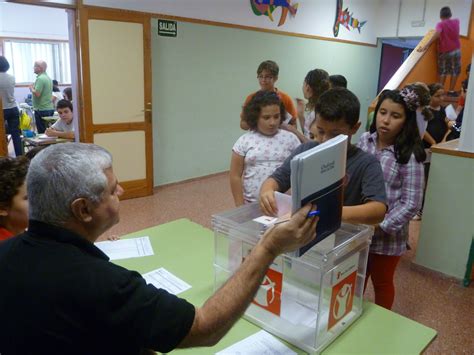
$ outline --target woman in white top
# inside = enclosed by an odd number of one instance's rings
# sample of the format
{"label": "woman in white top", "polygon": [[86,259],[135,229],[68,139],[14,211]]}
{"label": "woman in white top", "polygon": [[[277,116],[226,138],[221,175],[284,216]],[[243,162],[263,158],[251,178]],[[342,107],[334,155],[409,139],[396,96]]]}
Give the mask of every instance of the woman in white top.
{"label": "woman in white top", "polygon": [[10,67],[9,63],[4,56],[0,56],[0,95],[3,105],[3,110],[6,132],[11,135],[16,156],[22,155],[22,148],[19,124],[19,110],[14,96],[15,82],[15,78],[7,73]]}

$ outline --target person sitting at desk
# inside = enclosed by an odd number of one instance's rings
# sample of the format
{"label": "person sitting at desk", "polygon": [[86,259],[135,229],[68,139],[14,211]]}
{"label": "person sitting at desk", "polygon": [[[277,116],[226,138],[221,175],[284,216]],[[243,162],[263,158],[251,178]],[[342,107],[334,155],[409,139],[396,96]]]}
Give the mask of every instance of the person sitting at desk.
{"label": "person sitting at desk", "polygon": [[60,119],[54,123],[51,127],[46,129],[45,133],[47,136],[54,137],[70,139],[74,139],[73,111],[73,106],[71,102],[67,100],[63,99],[63,100],[58,101],[57,107],[57,111],[59,115]]}
{"label": "person sitting at desk", "polygon": [[140,274],[111,263],[106,255],[93,244],[99,236],[119,221],[119,197],[124,193],[114,173],[110,153],[97,145],[80,143],[53,145],[39,152],[31,162],[27,178],[29,205],[29,231],[0,244],[0,278],[2,285],[0,296],[0,311],[2,324],[7,324],[0,333],[0,354],[139,354],[142,350],[151,349],[166,353],[177,347],[209,346],[217,343],[241,316],[252,301],[270,265],[279,254],[299,248],[315,238],[317,217],[308,217],[311,206],[302,207],[289,221],[274,226],[267,231],[231,278],[199,308],[146,282]]}

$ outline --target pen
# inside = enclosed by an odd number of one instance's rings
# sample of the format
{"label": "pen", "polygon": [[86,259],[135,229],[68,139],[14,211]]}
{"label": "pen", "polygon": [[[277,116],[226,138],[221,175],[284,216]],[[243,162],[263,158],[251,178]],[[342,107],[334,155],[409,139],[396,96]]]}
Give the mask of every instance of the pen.
{"label": "pen", "polygon": [[[306,217],[308,218],[321,215],[319,210],[314,210],[309,212]],[[290,219],[290,217],[288,217],[277,221],[273,223],[272,224],[272,225],[276,225],[281,223],[288,222]]]}

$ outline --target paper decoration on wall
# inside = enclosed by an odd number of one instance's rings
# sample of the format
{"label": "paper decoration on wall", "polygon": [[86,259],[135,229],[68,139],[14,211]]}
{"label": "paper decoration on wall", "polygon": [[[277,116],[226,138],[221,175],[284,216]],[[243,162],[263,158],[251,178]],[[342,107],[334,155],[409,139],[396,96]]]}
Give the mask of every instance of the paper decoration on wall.
{"label": "paper decoration on wall", "polygon": [[347,8],[343,11],[343,0],[337,0],[336,12],[335,23],[333,29],[334,37],[337,37],[339,32],[339,26],[341,25],[347,28],[350,32],[352,26],[352,29],[357,29],[360,34],[362,26],[368,21],[360,21],[352,16],[353,14],[349,13],[349,9]]}
{"label": "paper decoration on wall", "polygon": [[289,12],[291,16],[295,16],[298,8],[298,3],[294,4],[291,4],[291,0],[250,0],[251,7],[255,15],[259,16],[263,15],[268,17],[273,23],[273,13],[277,7],[281,7],[281,15],[277,26],[282,26],[285,22]]}

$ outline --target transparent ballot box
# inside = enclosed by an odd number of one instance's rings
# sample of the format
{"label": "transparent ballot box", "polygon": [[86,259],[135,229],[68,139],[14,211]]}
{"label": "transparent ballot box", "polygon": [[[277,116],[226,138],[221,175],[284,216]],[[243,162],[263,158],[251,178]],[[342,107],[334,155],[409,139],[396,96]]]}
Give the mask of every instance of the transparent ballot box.
{"label": "transparent ballot box", "polygon": [[[284,254],[278,257],[270,267],[252,303],[245,312],[245,318],[269,332],[310,353],[317,353],[321,351],[362,314],[363,291],[369,247],[373,231],[370,226],[343,224],[338,231],[317,244],[299,258]],[[213,224],[215,239],[215,256],[214,261],[215,279],[216,290],[231,276],[258,241],[265,230],[265,226],[253,220],[262,215],[257,203],[250,204],[213,216]]]}

